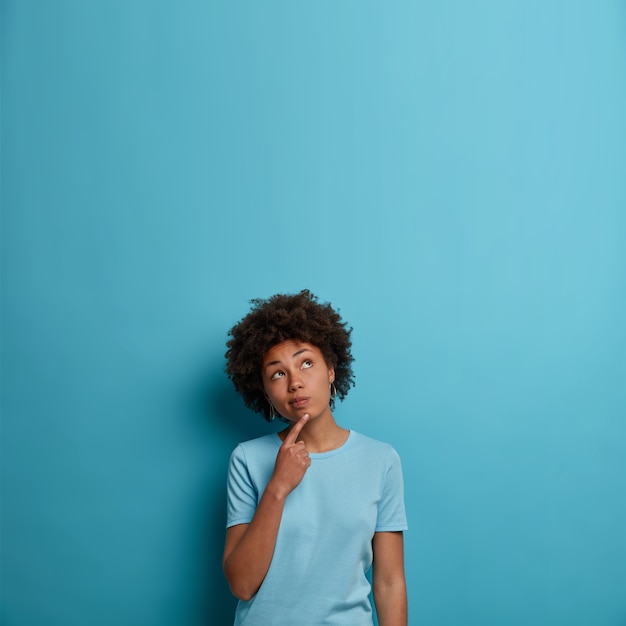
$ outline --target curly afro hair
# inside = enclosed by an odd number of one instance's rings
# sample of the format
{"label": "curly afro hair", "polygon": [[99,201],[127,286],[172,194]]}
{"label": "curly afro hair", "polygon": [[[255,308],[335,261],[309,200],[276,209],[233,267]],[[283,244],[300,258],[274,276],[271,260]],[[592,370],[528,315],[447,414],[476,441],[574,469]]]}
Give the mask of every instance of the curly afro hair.
{"label": "curly afro hair", "polygon": [[226,373],[243,399],[246,406],[256,412],[262,413],[269,422],[269,407],[265,394],[261,376],[262,360],[269,349],[283,341],[295,340],[315,345],[322,353],[327,364],[335,369],[335,384],[338,399],[343,400],[354,383],[350,335],[352,331],[330,304],[320,304],[317,297],[305,289],[297,294],[278,294],[266,299],[252,299],[252,310],[228,332]]}

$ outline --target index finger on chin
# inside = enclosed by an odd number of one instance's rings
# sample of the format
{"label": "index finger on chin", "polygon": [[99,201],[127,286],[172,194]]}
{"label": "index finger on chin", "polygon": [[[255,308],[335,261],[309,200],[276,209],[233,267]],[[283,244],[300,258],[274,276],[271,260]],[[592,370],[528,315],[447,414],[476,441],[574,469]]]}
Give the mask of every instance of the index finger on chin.
{"label": "index finger on chin", "polygon": [[295,423],[287,435],[285,439],[284,443],[288,445],[293,445],[296,441],[299,434],[306,424],[309,418],[309,414],[307,413]]}

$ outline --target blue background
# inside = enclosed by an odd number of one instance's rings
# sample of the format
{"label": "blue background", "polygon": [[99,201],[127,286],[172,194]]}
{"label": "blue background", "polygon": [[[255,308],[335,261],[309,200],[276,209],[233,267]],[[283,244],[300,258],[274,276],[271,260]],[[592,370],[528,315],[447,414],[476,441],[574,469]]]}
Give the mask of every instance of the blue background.
{"label": "blue background", "polygon": [[461,0],[405,2],[232,2],[144,0],[2,0],[2,624],[8,626],[190,626],[231,624],[234,603],[221,574],[226,462],[235,443],[273,429],[243,407],[222,371],[227,329],[247,312],[248,299],[307,288],[338,307],[353,328],[357,386],[335,412],[340,424],[393,443],[403,458],[410,529],[405,540],[411,623],[441,626],[622,626],[626,625],[626,4],[623,0]]}

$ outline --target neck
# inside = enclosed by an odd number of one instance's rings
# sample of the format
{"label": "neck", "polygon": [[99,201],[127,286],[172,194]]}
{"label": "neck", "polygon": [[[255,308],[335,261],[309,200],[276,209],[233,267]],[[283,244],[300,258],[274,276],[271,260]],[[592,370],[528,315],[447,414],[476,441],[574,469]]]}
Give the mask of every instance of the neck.
{"label": "neck", "polygon": [[[307,450],[311,453],[317,453],[326,452],[340,447],[347,439],[349,431],[339,426],[335,421],[330,411],[327,418],[320,417],[306,424],[300,433],[298,439],[304,442]],[[292,426],[279,434],[283,440],[286,434]]]}

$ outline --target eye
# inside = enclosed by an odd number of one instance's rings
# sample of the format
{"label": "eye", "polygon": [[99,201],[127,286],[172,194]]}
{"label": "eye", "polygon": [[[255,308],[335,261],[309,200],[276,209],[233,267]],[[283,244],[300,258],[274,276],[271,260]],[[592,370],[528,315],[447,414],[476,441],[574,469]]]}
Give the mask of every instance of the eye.
{"label": "eye", "polygon": [[305,369],[312,367],[313,365],[312,361],[307,359],[302,364],[302,368]]}
{"label": "eye", "polygon": [[277,371],[271,375],[270,379],[273,380],[277,380],[283,377],[284,375],[285,374],[281,371]]}

